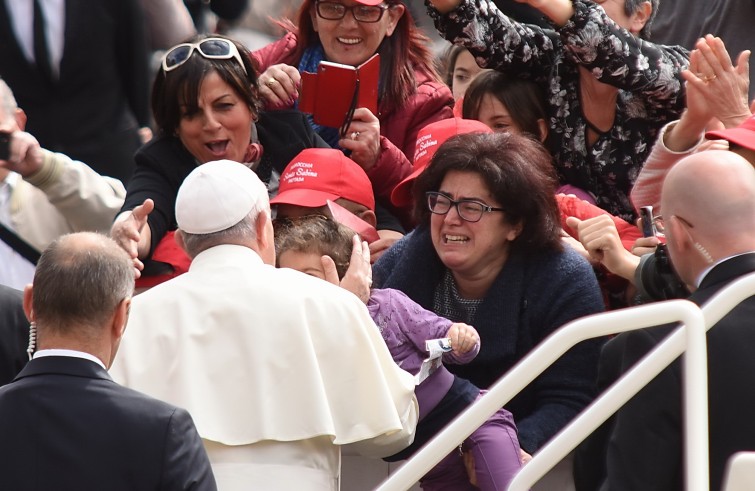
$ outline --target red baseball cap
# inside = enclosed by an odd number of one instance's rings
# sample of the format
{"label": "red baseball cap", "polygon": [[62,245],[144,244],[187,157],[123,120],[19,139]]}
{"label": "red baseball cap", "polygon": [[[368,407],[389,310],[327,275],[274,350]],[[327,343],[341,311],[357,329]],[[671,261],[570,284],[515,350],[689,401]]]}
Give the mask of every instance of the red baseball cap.
{"label": "red baseball cap", "polygon": [[375,202],[372,184],[364,170],[355,162],[343,154],[341,150],[326,148],[310,148],[302,151],[287,165],[280,178],[278,194],[269,203],[274,204],[288,204],[314,208],[326,205],[327,200],[334,201],[340,197],[365,206],[374,211]]}
{"label": "red baseball cap", "polygon": [[354,0],[358,3],[364,5],[370,6],[374,6],[382,4],[385,0]]}
{"label": "red baseball cap", "polygon": [[412,199],[412,187],[415,180],[429,164],[438,147],[451,137],[456,135],[470,133],[489,133],[493,132],[488,126],[479,121],[453,117],[429,124],[420,130],[417,135],[412,173],[399,183],[393,190],[391,196],[391,202],[398,207],[410,206]]}
{"label": "red baseball cap", "polygon": [[705,134],[707,139],[723,139],[748,149],[755,150],[755,116],[752,116],[737,127],[714,131],[710,131]]}

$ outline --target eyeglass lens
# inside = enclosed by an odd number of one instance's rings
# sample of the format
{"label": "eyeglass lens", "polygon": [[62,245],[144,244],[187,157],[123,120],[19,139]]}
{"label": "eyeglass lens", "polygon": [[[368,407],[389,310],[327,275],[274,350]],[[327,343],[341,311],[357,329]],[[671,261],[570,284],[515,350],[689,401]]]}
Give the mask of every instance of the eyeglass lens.
{"label": "eyeglass lens", "polygon": [[349,10],[357,21],[364,22],[376,22],[381,19],[385,8],[381,6],[356,5],[351,7],[347,7],[342,4],[334,2],[317,2],[317,11],[319,16],[325,19],[332,20],[339,20],[343,18]]}
{"label": "eyeglass lens", "polygon": [[205,40],[199,44],[198,49],[206,56],[226,56],[230,55],[231,51],[229,43],[221,40],[215,39]]}
{"label": "eyeglass lens", "polygon": [[452,200],[443,194],[435,193],[428,193],[428,204],[430,211],[436,214],[447,214],[450,210],[452,206],[455,206],[459,215],[464,221],[475,222],[480,220],[484,211],[484,206],[479,202],[462,200],[457,202]]}
{"label": "eyeglass lens", "polygon": [[170,51],[166,56],[166,65],[169,67],[173,67],[179,65],[187,60],[191,53],[193,47],[185,45],[183,46],[179,46]]}

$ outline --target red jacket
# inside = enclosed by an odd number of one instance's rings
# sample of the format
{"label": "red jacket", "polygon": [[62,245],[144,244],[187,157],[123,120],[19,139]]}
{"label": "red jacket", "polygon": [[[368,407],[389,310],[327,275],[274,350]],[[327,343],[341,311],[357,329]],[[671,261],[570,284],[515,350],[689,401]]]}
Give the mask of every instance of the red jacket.
{"label": "red jacket", "polygon": [[[433,122],[452,117],[453,98],[450,89],[444,84],[435,80],[424,71],[416,70],[417,90],[398,108],[389,112],[382,111],[384,106],[381,102],[377,116],[380,122],[381,140],[381,153],[375,166],[367,172],[371,180],[376,197],[385,205],[398,212],[405,221],[411,210],[395,210],[390,201],[390,193],[396,185],[411,173],[417,134],[420,129]],[[295,33],[289,33],[280,39],[252,53],[262,72],[273,64],[283,63],[297,67],[299,60],[292,59],[297,39]]]}

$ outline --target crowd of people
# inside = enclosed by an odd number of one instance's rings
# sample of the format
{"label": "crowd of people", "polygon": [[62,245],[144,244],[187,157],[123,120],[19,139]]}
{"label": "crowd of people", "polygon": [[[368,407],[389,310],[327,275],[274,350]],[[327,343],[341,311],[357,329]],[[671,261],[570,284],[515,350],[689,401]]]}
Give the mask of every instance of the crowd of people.
{"label": "crowd of people", "polygon": [[[292,19],[272,20],[286,34],[255,52],[219,32],[206,33],[205,13],[171,2],[109,1],[90,9],[75,0],[0,0],[0,91],[0,450],[6,465],[0,473],[1,489],[339,490],[343,451],[396,463],[409,458],[553,332],[572,320],[641,303],[684,297],[702,306],[725,285],[755,270],[755,103],[750,104],[749,50],[733,53],[716,33],[699,32],[696,43],[654,43],[651,29],[659,0],[518,0],[542,18],[537,24],[518,20],[491,0],[427,0],[425,9],[450,46],[440,61],[403,0],[303,0]],[[500,490],[559,431],[675,328],[667,326],[579,342],[419,479],[423,490]],[[572,480],[577,490],[681,490],[683,425],[679,361],[666,369],[576,450]],[[750,383],[753,300],[746,300],[710,330],[710,489],[722,489],[727,460],[739,450],[755,450],[755,396],[741,389]],[[377,107],[359,107],[357,94],[337,94],[352,102],[339,127],[326,126],[299,106],[303,87],[323,63],[356,68],[378,54]],[[221,18],[217,30],[240,15],[244,1],[210,4]],[[165,50],[148,89],[148,52]],[[96,37],[97,64],[81,54],[87,35]],[[638,211],[650,205],[655,213],[645,220],[644,232]],[[154,12],[173,12],[162,30]]]}

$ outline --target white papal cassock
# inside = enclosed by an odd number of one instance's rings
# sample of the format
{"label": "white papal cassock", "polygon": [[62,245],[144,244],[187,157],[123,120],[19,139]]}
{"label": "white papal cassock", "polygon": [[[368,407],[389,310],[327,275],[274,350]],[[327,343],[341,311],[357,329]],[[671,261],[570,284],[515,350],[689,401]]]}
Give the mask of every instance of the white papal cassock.
{"label": "white papal cassock", "polygon": [[351,444],[361,454],[380,457],[393,454],[412,442],[418,414],[412,376],[396,366],[367,310],[358,298],[345,290],[299,272],[265,265],[253,249],[225,244],[205,251],[196,256],[188,272],[134,298],[128,325],[111,373],[115,381],[189,410],[205,443],[220,490],[259,489],[274,491],[339,489],[340,445]]}

